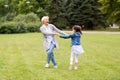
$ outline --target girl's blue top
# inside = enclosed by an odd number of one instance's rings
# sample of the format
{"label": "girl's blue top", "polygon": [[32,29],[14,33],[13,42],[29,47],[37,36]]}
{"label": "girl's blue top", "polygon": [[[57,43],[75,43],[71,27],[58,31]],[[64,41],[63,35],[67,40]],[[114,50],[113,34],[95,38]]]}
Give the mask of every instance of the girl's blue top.
{"label": "girl's blue top", "polygon": [[71,46],[76,45],[80,45],[81,43],[80,42],[81,34],[78,32],[73,32],[75,33],[65,36],[67,35],[63,35],[59,37],[62,38],[66,39],[71,38]]}

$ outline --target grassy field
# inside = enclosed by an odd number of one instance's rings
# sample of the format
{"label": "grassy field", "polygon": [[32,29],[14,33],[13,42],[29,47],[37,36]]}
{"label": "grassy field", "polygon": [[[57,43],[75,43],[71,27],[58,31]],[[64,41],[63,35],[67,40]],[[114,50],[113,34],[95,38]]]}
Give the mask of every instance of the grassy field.
{"label": "grassy field", "polygon": [[60,39],[58,36],[57,38],[60,48],[59,50],[55,50],[55,56],[57,61],[58,67],[57,69],[54,69],[52,65],[53,64],[51,64],[49,69],[44,68],[46,61],[46,55],[43,48],[42,37],[41,33],[28,33],[24,34],[0,34],[0,80],[120,80],[120,34],[90,34],[86,33],[82,36],[82,40],[81,41],[85,52],[83,55],[79,55],[79,68],[76,72],[75,70],[70,71],[68,70],[70,53],[70,39],[68,40]]}

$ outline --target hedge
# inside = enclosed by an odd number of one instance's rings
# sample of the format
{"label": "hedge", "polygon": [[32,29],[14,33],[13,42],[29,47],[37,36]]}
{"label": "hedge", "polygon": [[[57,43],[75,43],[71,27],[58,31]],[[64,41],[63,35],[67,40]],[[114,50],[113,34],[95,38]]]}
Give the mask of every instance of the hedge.
{"label": "hedge", "polygon": [[0,26],[0,33],[5,34],[17,33],[21,33],[32,32],[39,32],[40,23],[31,23],[17,22],[6,22],[1,25]]}
{"label": "hedge", "polygon": [[34,32],[38,32],[39,30],[39,28],[41,24],[38,16],[34,13],[31,13],[27,14],[20,14],[15,17],[14,17],[12,21],[8,21],[4,22],[5,21],[0,21],[0,33],[7,34],[15,33],[19,33]]}

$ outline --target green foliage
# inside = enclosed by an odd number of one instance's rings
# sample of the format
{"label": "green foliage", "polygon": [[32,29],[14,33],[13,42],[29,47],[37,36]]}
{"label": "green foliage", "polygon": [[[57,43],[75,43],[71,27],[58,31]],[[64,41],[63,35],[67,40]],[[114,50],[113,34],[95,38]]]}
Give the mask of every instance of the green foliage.
{"label": "green foliage", "polygon": [[24,23],[20,22],[18,22],[15,26],[15,33],[23,33],[27,32],[27,29]]}
{"label": "green foliage", "polygon": [[11,22],[5,22],[7,23],[2,23],[4,24],[0,25],[0,33],[5,33],[3,34],[8,33],[6,34],[11,33],[13,32],[11,31],[15,32],[13,31],[14,29],[15,23]]}
{"label": "green foliage", "polygon": [[49,14],[48,14],[50,17],[50,22],[57,26],[58,28],[62,29],[66,29],[68,25],[68,22],[66,18],[65,17],[65,11],[64,4],[64,0],[50,0],[49,4],[50,5],[46,8]]}
{"label": "green foliage", "polygon": [[29,33],[30,32],[38,32],[39,31],[40,23],[39,19],[37,15],[33,13],[30,13],[26,15],[23,14],[19,15],[13,19],[15,20],[13,21],[20,22],[24,22]]}
{"label": "green foliage", "polygon": [[[24,20],[25,22],[26,23],[30,20],[34,22],[34,19],[30,18],[31,16],[27,18],[26,17],[26,22],[24,19],[24,16],[20,14],[24,14],[26,15],[31,12],[36,14],[38,15],[40,19],[43,16],[48,15],[50,18],[50,22],[57,26],[61,29],[67,29],[72,27],[72,25],[77,24],[86,26],[83,28],[86,29],[95,29],[99,26],[103,27],[104,29],[107,25],[108,27],[108,23],[115,23],[119,25],[120,25],[120,16],[119,18],[120,13],[120,9],[119,4],[120,6],[120,1],[118,0],[4,0],[0,0],[0,20],[1,22],[14,20],[19,21],[21,19],[21,21]],[[14,17],[18,17],[18,18],[18,19],[14,19]],[[101,2],[99,3],[98,1],[99,1]],[[7,7],[4,6],[7,5]],[[21,17],[20,19],[19,18],[19,17]],[[23,17],[23,19],[21,18]]]}
{"label": "green foliage", "polygon": [[0,27],[0,33],[8,34],[13,33],[23,33],[27,32],[27,28],[26,28],[24,23],[20,23],[10,22],[5,22],[7,23],[3,23]]}
{"label": "green foliage", "polygon": [[32,13],[30,13],[26,15],[22,15],[22,14],[15,17],[14,20],[15,21],[12,21],[1,23],[3,25],[0,25],[0,33],[18,33],[33,32],[38,32],[39,31],[40,23],[39,19],[36,14]]}
{"label": "green foliage", "polygon": [[[0,0],[0,17],[3,16],[5,16],[9,13],[14,13],[14,15],[25,14],[27,14],[33,12],[37,14],[40,18],[44,15],[48,14],[47,13],[45,9],[46,8],[49,1],[47,0],[41,0],[43,1],[35,0]],[[7,7],[4,6],[7,5]]]}
{"label": "green foliage", "polygon": [[5,21],[12,21],[15,15],[13,14],[15,13],[8,13],[5,17]]}
{"label": "green foliage", "polygon": [[39,19],[37,15],[33,13],[31,13],[24,15],[25,14],[21,14],[15,17],[14,20],[14,21],[19,22],[23,22],[27,23],[32,22],[39,22]]}
{"label": "green foliage", "polygon": [[86,26],[83,28],[90,29],[95,29],[96,26],[97,28],[97,26],[102,24],[103,27],[105,24],[105,19],[100,10],[99,11],[100,3],[99,4],[98,0],[67,0],[65,7],[66,9],[66,14],[67,18],[71,25],[73,25],[77,24],[82,26],[82,25]]}
{"label": "green foliage", "polygon": [[1,25],[0,26],[0,33],[5,34],[17,33],[21,33],[32,32],[39,32],[39,30],[40,24],[38,23],[32,23],[31,21],[31,23],[17,22],[6,22]]}
{"label": "green foliage", "polygon": [[14,18],[14,21],[18,22],[22,22],[23,21],[24,23],[25,15],[21,14],[20,14]]}
{"label": "green foliage", "polygon": [[0,0],[0,17],[4,16],[5,15],[7,11],[4,6],[5,4],[4,5],[4,0]]}
{"label": "green foliage", "polygon": [[110,23],[115,23],[119,25],[120,25],[120,0],[100,0],[100,2],[101,2],[103,6],[101,8],[102,12],[106,14],[107,18],[107,21]]}
{"label": "green foliage", "polygon": [[39,31],[40,25],[40,23],[38,22],[34,23],[30,23],[26,24],[27,30],[29,32],[39,32],[40,30]]}

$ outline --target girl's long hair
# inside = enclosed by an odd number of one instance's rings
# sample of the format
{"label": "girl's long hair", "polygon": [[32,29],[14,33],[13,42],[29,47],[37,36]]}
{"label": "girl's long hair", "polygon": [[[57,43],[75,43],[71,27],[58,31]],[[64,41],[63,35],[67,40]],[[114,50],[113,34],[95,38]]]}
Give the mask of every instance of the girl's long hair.
{"label": "girl's long hair", "polygon": [[73,28],[76,32],[80,32],[80,34],[82,34],[82,30],[81,26],[77,25],[74,25]]}

